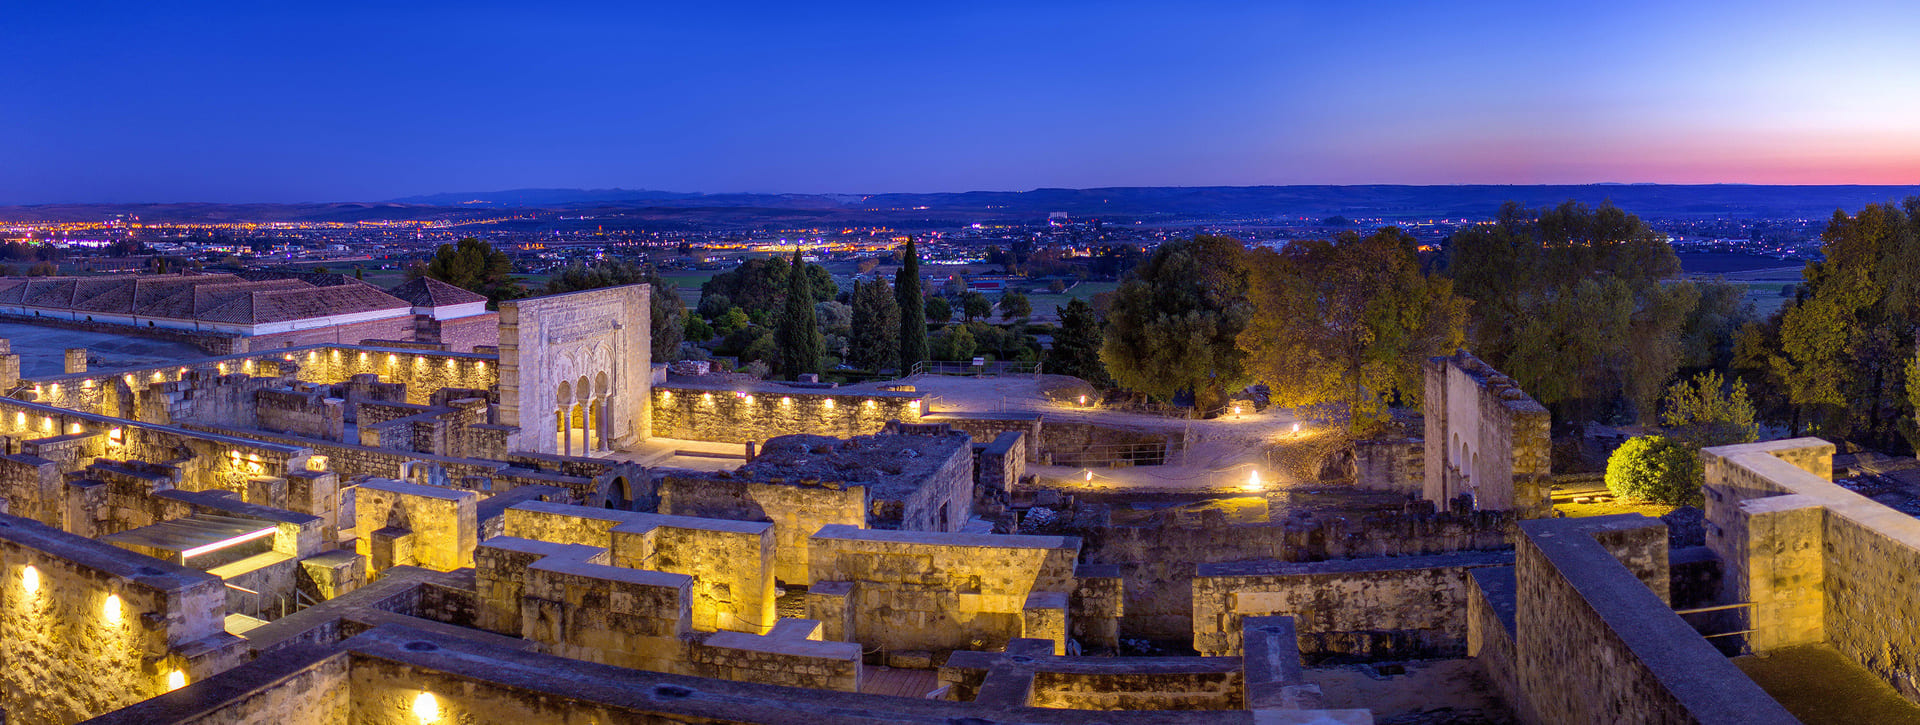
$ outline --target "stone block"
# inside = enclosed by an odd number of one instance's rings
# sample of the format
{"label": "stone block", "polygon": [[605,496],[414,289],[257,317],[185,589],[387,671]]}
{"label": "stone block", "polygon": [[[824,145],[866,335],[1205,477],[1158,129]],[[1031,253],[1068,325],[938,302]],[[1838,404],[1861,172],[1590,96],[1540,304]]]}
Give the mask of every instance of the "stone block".
{"label": "stone block", "polygon": [[300,561],[301,574],[299,584],[300,591],[317,602],[326,601],[350,593],[366,583],[367,571],[366,558],[351,552],[335,550],[309,557]]}

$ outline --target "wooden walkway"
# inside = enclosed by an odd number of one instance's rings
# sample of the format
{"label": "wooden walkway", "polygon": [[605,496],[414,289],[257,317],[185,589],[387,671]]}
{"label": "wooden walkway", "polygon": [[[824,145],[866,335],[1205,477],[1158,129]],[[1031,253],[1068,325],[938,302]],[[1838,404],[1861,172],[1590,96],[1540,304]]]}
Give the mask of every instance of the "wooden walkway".
{"label": "wooden walkway", "polygon": [[861,693],[866,694],[875,694],[917,698],[922,698],[940,686],[937,670],[919,670],[863,666]]}

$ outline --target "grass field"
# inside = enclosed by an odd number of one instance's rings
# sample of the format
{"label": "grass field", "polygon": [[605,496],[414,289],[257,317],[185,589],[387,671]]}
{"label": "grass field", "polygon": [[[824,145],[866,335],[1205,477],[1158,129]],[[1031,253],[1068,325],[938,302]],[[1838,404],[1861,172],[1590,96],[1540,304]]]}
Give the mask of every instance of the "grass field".
{"label": "grass field", "polygon": [[1091,302],[1093,297],[1098,294],[1115,290],[1118,286],[1118,282],[1082,282],[1059,294],[1040,292],[1029,295],[1029,301],[1034,311],[1034,320],[1045,319],[1049,320],[1057,318],[1055,307],[1063,307],[1072,299],[1082,299]]}

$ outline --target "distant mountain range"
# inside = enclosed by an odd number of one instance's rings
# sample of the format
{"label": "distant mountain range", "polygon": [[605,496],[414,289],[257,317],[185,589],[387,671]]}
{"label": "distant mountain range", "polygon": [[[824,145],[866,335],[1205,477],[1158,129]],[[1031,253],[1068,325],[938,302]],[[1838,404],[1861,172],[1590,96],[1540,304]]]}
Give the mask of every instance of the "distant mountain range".
{"label": "distant mountain range", "polygon": [[1569,185],[1131,187],[907,194],[711,194],[619,189],[536,189],[431,194],[381,202],[278,204],[65,204],[0,207],[0,220],[84,221],[115,214],[135,214],[146,220],[179,222],[292,221],[329,222],[457,218],[498,210],[548,210],[672,226],[747,227],[780,224],[890,224],[904,228],[986,221],[1035,221],[1052,212],[1117,221],[1195,223],[1345,216],[1351,218],[1487,218],[1508,200],[1538,207],[1574,200],[1594,205],[1606,200],[1648,218],[1705,217],[1824,218],[1837,209],[1856,210],[1869,203],[1895,201],[1920,194],[1920,186],[1798,186],[1595,184]]}
{"label": "distant mountain range", "polygon": [[395,199],[393,203],[480,208],[685,208],[718,207],[868,211],[937,211],[1029,216],[1059,211],[1079,216],[1222,218],[1331,215],[1374,217],[1489,216],[1509,199],[1530,206],[1554,205],[1570,199],[1591,204],[1609,200],[1627,210],[1647,216],[1761,215],[1771,217],[1828,215],[1835,209],[1855,210],[1868,203],[1898,200],[1920,194],[1920,186],[1801,186],[1594,184],[1590,185],[1321,186],[1044,188],[1021,192],[888,193],[868,195],[836,194],[708,194],[616,189],[537,189],[439,194]]}

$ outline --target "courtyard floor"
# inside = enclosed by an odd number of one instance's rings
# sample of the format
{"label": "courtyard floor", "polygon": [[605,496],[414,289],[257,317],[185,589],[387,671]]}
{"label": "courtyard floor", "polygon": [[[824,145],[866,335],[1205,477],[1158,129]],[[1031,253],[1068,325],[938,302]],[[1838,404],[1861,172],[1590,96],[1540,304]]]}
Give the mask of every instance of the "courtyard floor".
{"label": "courtyard floor", "polygon": [[1822,644],[1789,648],[1764,654],[1738,657],[1732,661],[1793,715],[1808,725],[1864,725],[1920,722],[1920,706],[1905,699],[1889,685],[1830,646]]}

